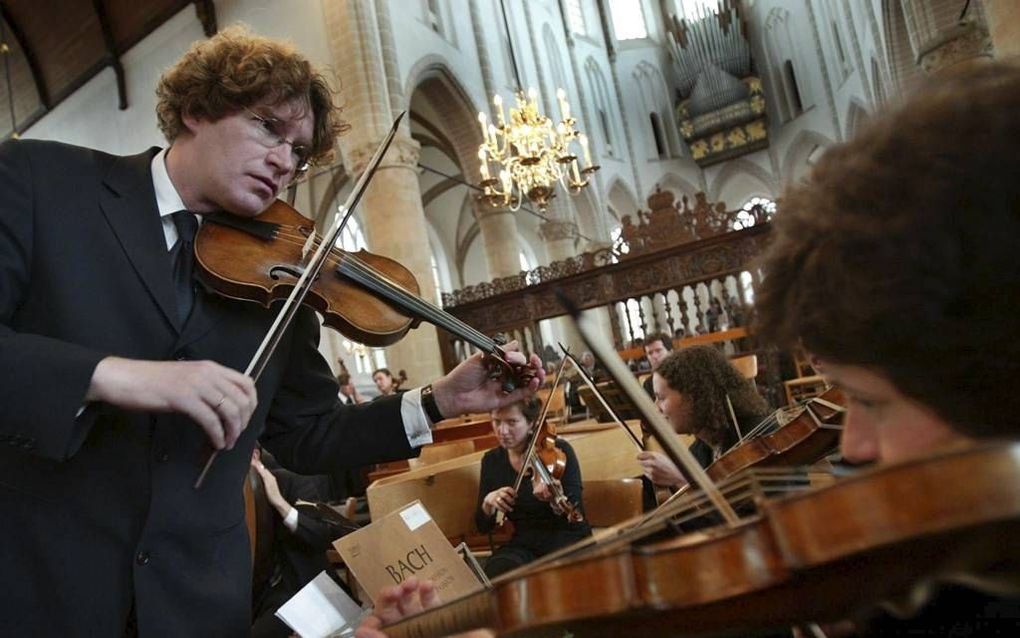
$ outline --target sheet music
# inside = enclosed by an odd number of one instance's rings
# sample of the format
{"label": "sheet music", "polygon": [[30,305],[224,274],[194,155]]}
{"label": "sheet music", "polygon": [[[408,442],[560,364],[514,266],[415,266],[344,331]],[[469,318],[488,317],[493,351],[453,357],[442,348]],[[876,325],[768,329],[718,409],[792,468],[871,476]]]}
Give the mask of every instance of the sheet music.
{"label": "sheet music", "polygon": [[323,571],[276,611],[276,615],[302,638],[326,638],[332,636],[352,636],[363,614],[363,610]]}

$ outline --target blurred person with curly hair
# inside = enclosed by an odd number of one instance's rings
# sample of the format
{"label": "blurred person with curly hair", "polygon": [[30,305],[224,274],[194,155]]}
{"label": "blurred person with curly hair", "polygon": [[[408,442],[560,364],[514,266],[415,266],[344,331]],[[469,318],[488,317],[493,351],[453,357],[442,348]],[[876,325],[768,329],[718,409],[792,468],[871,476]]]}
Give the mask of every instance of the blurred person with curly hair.
{"label": "blurred person with curly hair", "polygon": [[[869,123],[851,142],[825,152],[805,183],[787,190],[775,220],[773,243],[761,262],[766,275],[755,296],[756,334],[779,346],[806,348],[820,372],[843,390],[849,401],[840,443],[844,459],[856,464],[890,464],[911,461],[985,441],[1016,441],[1020,436],[1020,396],[1014,386],[1020,371],[1020,331],[1015,313],[1020,309],[1020,188],[1015,147],[1020,135],[1020,69],[1003,64],[990,64],[933,80],[890,113]],[[929,583],[889,610],[865,612],[855,623],[855,635],[896,636],[1013,635],[1020,624],[1020,574],[1008,559],[942,583]]]}

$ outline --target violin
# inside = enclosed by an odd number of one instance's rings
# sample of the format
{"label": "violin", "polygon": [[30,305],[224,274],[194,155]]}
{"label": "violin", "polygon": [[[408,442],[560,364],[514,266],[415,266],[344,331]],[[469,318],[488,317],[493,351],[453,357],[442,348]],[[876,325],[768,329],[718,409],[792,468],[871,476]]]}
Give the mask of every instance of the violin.
{"label": "violin", "polygon": [[578,523],[584,521],[579,507],[570,502],[563,490],[560,482],[565,472],[567,460],[566,453],[555,445],[556,437],[554,426],[544,419],[539,428],[539,432],[534,451],[531,457],[531,468],[543,483],[549,486],[552,493],[550,504],[554,510],[563,514],[569,522]]}
{"label": "violin", "polygon": [[[534,375],[527,366],[507,363],[501,344],[419,297],[420,288],[413,274],[397,261],[361,250],[353,254],[333,246],[319,276],[311,285],[303,302],[323,315],[324,324],[357,341],[373,347],[392,345],[423,320],[466,340],[484,353],[491,378],[500,380],[506,393],[528,384]],[[259,303],[266,307],[289,296],[306,268],[307,246],[319,240],[312,222],[286,203],[278,200],[255,219],[246,219],[224,214],[207,216],[195,239],[195,272],[200,281],[210,290],[228,298]]]}
{"label": "violin", "polygon": [[[524,478],[530,470],[537,478],[548,486],[552,494],[550,505],[556,512],[561,513],[571,522],[580,522],[584,520],[579,507],[571,503],[563,491],[560,481],[566,470],[566,453],[555,445],[556,439],[554,426],[547,421],[547,416],[552,396],[561,381],[566,362],[565,357],[561,362],[547,399],[536,421],[536,426],[524,450],[525,461],[519,471],[514,486],[515,494],[519,491]],[[505,520],[505,514],[500,509],[496,516],[496,526],[501,527]]]}
{"label": "violin", "polygon": [[[796,416],[770,433],[748,438],[722,455],[705,470],[713,480],[718,481],[752,467],[789,467],[813,464],[838,446],[846,400],[841,390],[833,386],[821,395],[808,400],[798,408]],[[767,428],[775,417],[771,417],[761,424]]]}
{"label": "violin", "polygon": [[1016,590],[1020,575],[1016,561],[1020,545],[1020,443],[972,446],[943,451],[935,455],[866,471],[813,491],[761,503],[760,512],[737,523],[663,539],[660,528],[636,528],[605,544],[511,572],[493,581],[493,587],[383,628],[391,636],[441,636],[477,628],[492,628],[498,635],[613,636],[632,634],[635,628],[648,635],[673,636],[728,634],[841,619],[895,597],[923,590],[926,585],[962,578],[1000,591],[1004,583]]}
{"label": "violin", "polygon": [[393,387],[394,391],[400,390],[403,385],[408,382],[408,378],[405,370],[400,369],[397,374],[393,379]]}

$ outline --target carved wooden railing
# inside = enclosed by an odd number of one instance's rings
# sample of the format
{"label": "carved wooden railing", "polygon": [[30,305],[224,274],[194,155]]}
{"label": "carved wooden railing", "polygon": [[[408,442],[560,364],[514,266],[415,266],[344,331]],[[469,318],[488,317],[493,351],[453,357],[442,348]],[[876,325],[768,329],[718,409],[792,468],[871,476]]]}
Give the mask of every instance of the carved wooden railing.
{"label": "carved wooden railing", "polygon": [[[445,310],[486,334],[504,333],[509,339],[518,339],[527,351],[541,353],[544,347],[538,322],[566,314],[554,293],[561,289],[580,309],[606,308],[616,349],[631,347],[637,334],[659,332],[680,336],[719,331],[744,325],[759,276],[753,266],[768,240],[771,226],[767,223],[632,256],[623,254],[613,263],[615,254],[609,249],[585,254],[527,272],[442,295]],[[774,402],[781,402],[776,394],[781,386],[774,358],[756,350],[752,339],[742,339],[731,346],[731,354],[757,352],[762,365],[762,387]],[[442,333],[440,340],[444,363],[448,369],[470,354],[471,347],[457,339]]]}

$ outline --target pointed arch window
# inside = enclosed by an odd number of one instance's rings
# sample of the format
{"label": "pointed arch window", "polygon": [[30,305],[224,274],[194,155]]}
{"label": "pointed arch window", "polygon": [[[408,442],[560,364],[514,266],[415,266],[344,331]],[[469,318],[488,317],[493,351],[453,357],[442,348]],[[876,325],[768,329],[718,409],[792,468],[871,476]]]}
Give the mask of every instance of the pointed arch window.
{"label": "pointed arch window", "polygon": [[643,3],[639,0],[610,0],[610,9],[614,32],[617,40],[621,41],[648,38],[648,33],[643,8]]}

